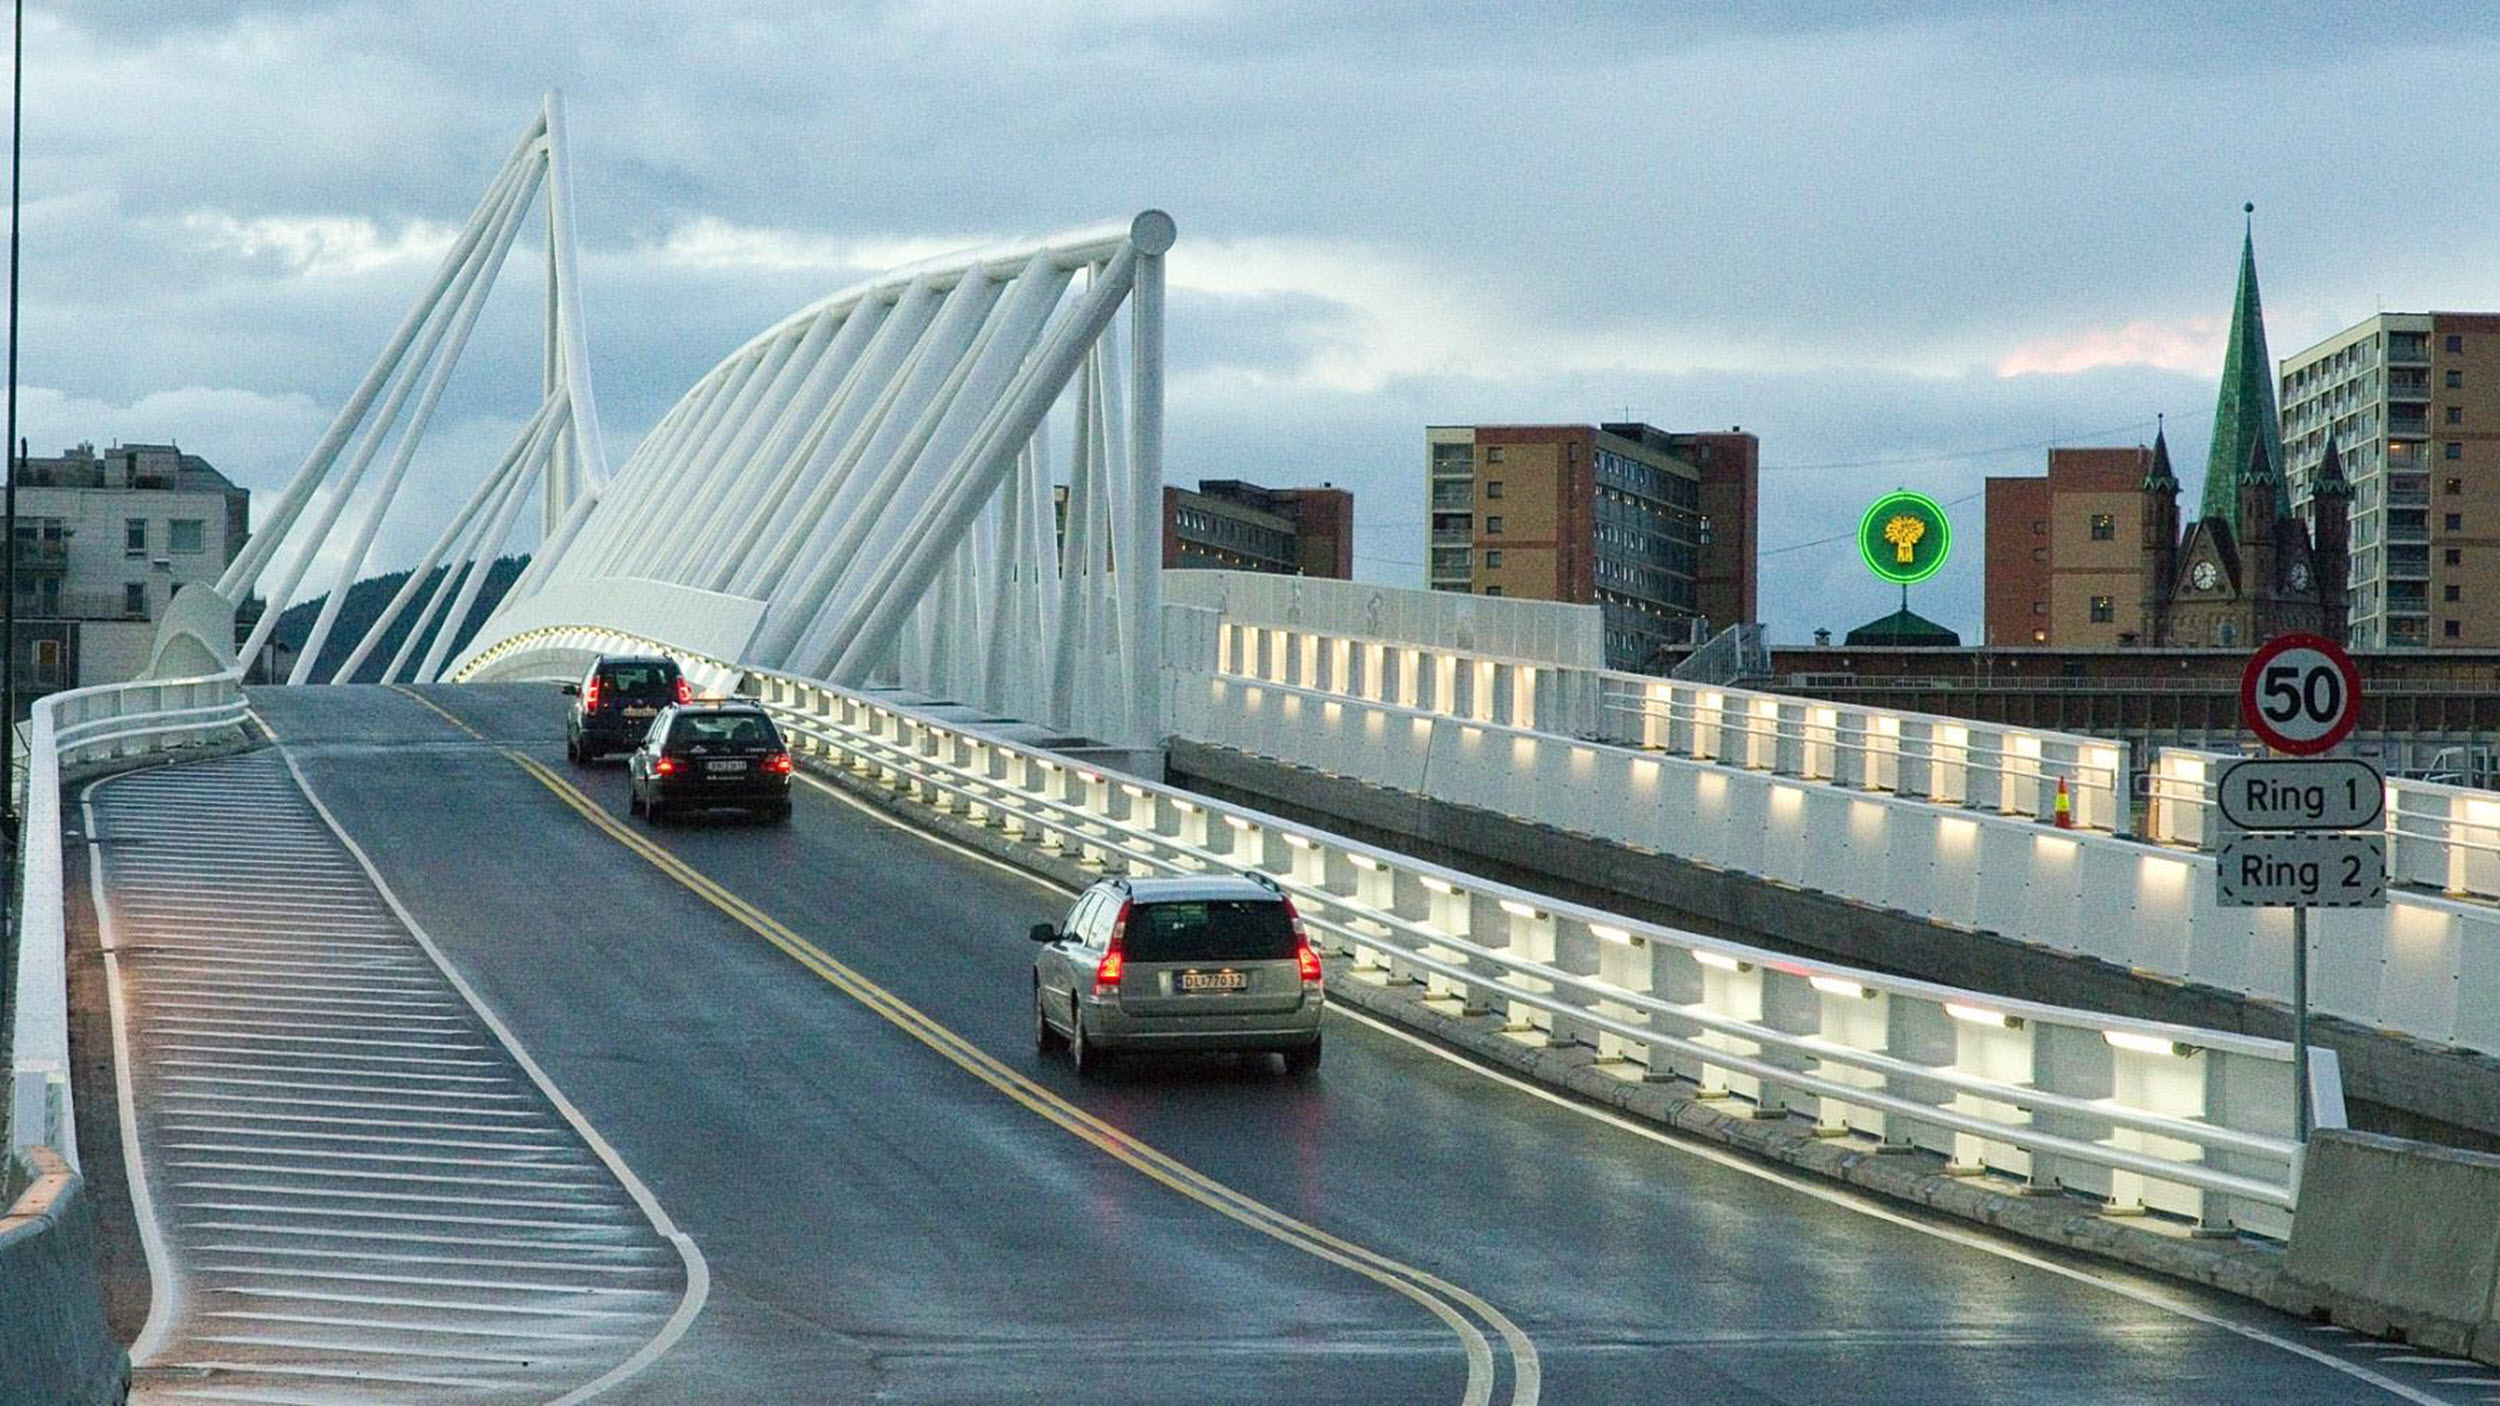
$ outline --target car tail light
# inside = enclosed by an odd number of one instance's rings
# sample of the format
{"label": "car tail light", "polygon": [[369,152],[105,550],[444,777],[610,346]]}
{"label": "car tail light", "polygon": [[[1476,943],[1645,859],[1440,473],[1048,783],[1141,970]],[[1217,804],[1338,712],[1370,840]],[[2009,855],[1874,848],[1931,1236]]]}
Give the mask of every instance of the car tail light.
{"label": "car tail light", "polygon": [[662,754],[655,759],[652,768],[655,775],[673,775],[679,770],[679,763],[672,757]]}
{"label": "car tail light", "polygon": [[793,769],[792,756],[787,752],[777,752],[766,757],[761,764],[764,772],[776,774],[789,774]]}
{"label": "car tail light", "polygon": [[1125,900],[1113,923],[1106,945],[1106,951],[1098,966],[1095,981],[1096,995],[1115,992],[1119,987],[1124,967],[1124,938],[1133,905]]}
{"label": "car tail light", "polygon": [[600,679],[595,673],[588,681],[583,691],[582,698],[585,712],[594,712],[598,709],[600,700]]}
{"label": "car tail light", "polygon": [[1284,905],[1297,946],[1296,957],[1300,978],[1305,985],[1316,985],[1322,982],[1324,975],[1319,955],[1310,942],[1305,924],[1290,899],[1284,899]]}
{"label": "car tail light", "polygon": [[677,703],[682,705],[691,702],[690,688],[686,679],[681,676],[675,681],[675,698]]}

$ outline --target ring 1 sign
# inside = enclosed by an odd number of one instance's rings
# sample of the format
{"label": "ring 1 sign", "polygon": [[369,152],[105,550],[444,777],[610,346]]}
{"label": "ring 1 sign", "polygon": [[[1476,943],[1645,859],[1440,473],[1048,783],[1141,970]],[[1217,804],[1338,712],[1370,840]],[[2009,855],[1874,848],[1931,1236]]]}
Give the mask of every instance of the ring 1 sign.
{"label": "ring 1 sign", "polygon": [[1952,539],[1951,523],[1940,505],[1925,495],[1904,490],[1888,494],[1871,504],[1862,517],[1858,534],[1862,557],[1872,572],[1886,582],[1906,586],[1926,579],[1941,569],[1949,553]]}
{"label": "ring 1 sign", "polygon": [[2336,643],[2315,634],[2293,633],[2271,639],[2251,656],[2241,682],[2241,710],[2244,723],[2265,743],[2278,751],[2299,756],[2315,755],[2332,749],[2353,730],[2359,715],[2360,679],[2352,658]]}

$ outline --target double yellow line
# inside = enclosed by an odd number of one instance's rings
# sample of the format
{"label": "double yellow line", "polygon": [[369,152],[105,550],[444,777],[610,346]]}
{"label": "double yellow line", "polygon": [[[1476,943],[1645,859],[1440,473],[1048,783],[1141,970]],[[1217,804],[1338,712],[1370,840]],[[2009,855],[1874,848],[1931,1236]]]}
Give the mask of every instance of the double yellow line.
{"label": "double yellow line", "polygon": [[[503,756],[545,785],[557,798],[611,838],[823,979],[974,1077],[1093,1147],[1191,1200],[1305,1253],[1366,1277],[1414,1301],[1445,1323],[1462,1340],[1468,1362],[1465,1406],[1489,1406],[1494,1388],[1495,1362],[1490,1343],[1468,1313],[1491,1325],[1503,1340],[1513,1365],[1512,1406],[1534,1406],[1539,1397],[1541,1372],[1538,1353],[1526,1334],[1496,1308],[1464,1288],[1343,1239],[1248,1196],[1143,1143],[990,1055],[617,819],[604,807],[544,764],[511,747],[497,747]],[[400,690],[482,742],[484,736],[447,710],[409,690]]]}

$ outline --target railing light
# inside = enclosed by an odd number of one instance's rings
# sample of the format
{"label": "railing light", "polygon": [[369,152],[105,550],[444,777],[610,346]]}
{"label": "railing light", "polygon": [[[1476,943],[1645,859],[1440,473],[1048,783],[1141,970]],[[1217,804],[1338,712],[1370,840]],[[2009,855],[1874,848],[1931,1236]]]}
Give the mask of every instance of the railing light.
{"label": "railing light", "polygon": [[2162,1037],[2129,1031],[2105,1030],[2102,1037],[2111,1047],[2143,1053],[2184,1057],[2197,1053],[2199,1047],[2178,1043]]}
{"label": "railing light", "polygon": [[1351,854],[1346,857],[1353,866],[1369,871],[1379,871],[1382,867],[1380,861],[1368,855],[1356,854]]}
{"label": "railing light", "polygon": [[1453,894],[1457,891],[1450,882],[1431,876],[1423,876],[1420,881],[1426,888],[1445,895]]}
{"label": "railing light", "polygon": [[1945,1004],[1946,1013],[1954,1019],[1974,1024],[2011,1029],[2021,1028],[2022,1022],[2020,1018],[1984,1008],[1957,1003],[1949,1002]]}
{"label": "railing light", "polygon": [[1303,835],[1292,833],[1285,833],[1282,837],[1286,844],[1297,849],[1307,850],[1313,848],[1314,842]]}
{"label": "railing light", "polygon": [[1176,799],[1173,803],[1177,808],[1186,813],[1196,814],[1200,808],[1194,803],[1189,801]]}
{"label": "railing light", "polygon": [[1731,972],[1742,972],[1749,969],[1749,965],[1723,953],[1705,950],[1694,950],[1691,955],[1699,964]]}
{"label": "railing light", "polygon": [[1808,981],[1811,987],[1819,992],[1854,999],[1864,998],[1869,994],[1867,988],[1860,983],[1842,978],[1826,976],[1811,976]]}
{"label": "railing light", "polygon": [[1137,799],[1144,799],[1148,794],[1144,788],[1130,783],[1121,783],[1121,790],[1131,797]]}
{"label": "railing light", "polygon": [[1601,940],[1627,946],[1631,945],[1631,936],[1624,928],[1604,924],[1589,924],[1589,931],[1595,937]]}
{"label": "railing light", "polygon": [[1508,899],[1501,899],[1498,906],[1505,912],[1516,917],[1531,919],[1542,916],[1540,912],[1532,906]]}
{"label": "railing light", "polygon": [[1241,817],[1227,814],[1224,818],[1226,824],[1238,831],[1247,831],[1253,828],[1253,822]]}

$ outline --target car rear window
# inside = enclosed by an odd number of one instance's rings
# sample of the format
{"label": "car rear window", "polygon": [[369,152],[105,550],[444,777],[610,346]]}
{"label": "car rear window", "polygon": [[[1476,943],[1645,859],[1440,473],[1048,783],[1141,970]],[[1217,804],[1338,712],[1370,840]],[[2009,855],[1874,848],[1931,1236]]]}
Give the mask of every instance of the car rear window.
{"label": "car rear window", "polygon": [[1129,960],[1140,962],[1240,961],[1291,959],[1297,946],[1283,903],[1273,900],[1160,901],[1133,907],[1122,945]]}
{"label": "car rear window", "polygon": [[763,715],[751,713],[682,714],[676,719],[668,740],[669,747],[725,747],[741,749],[778,748],[779,738],[771,722]]}
{"label": "car rear window", "polygon": [[600,672],[603,687],[614,690],[620,696],[635,698],[674,697],[676,671],[671,665],[655,662],[642,663],[623,663],[604,666]]}

